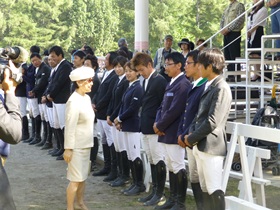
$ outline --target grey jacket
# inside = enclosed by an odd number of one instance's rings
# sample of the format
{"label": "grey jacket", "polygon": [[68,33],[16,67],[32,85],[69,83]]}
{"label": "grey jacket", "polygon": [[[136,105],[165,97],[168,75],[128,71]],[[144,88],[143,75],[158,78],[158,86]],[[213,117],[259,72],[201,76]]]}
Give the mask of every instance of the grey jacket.
{"label": "grey jacket", "polygon": [[20,112],[18,99],[16,98],[14,94],[9,93],[5,95],[5,102],[6,110],[2,102],[1,100],[0,103],[0,139],[1,139],[5,142],[11,144],[16,144],[21,141],[22,135],[22,126]]}
{"label": "grey jacket", "polygon": [[225,127],[231,106],[232,96],[229,85],[226,82],[221,75],[216,78],[208,88],[204,92],[201,97],[199,108],[198,112],[190,127],[189,133],[192,133],[188,136],[188,140],[191,145],[197,145],[198,149],[203,152],[214,155],[225,156],[226,154],[226,136]]}

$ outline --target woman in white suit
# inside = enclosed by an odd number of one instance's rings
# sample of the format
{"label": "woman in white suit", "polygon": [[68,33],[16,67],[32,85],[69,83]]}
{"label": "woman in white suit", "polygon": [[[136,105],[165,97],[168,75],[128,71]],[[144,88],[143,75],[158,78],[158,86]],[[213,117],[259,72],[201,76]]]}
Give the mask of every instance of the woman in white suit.
{"label": "woman in white suit", "polygon": [[92,108],[90,97],[86,93],[90,92],[93,84],[94,69],[87,67],[81,67],[71,71],[70,78],[74,83],[75,90],[67,101],[66,106],[65,133],[65,141],[64,148],[65,150],[63,156],[65,161],[68,163],[67,178],[70,182],[66,190],[67,198],[67,210],[74,210],[74,200],[77,195],[77,202],[80,208],[84,210],[88,209],[84,203],[85,180],[87,179],[89,170],[90,149],[93,147],[93,142],[94,112]]}

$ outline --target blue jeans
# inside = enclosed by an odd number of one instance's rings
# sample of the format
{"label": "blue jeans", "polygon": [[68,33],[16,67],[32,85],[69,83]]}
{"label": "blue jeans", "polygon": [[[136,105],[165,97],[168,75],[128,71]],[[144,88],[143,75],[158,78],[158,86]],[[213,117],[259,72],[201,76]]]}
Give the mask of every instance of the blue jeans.
{"label": "blue jeans", "polygon": [[[274,34],[280,34],[280,10],[278,11],[277,11],[280,7],[280,6],[279,6],[275,8],[271,8],[271,14],[273,14],[276,10],[277,12],[273,15],[271,16],[272,32]],[[276,48],[280,48],[280,39],[279,39],[275,41],[275,46]],[[280,52],[278,52],[277,55],[280,56]]]}

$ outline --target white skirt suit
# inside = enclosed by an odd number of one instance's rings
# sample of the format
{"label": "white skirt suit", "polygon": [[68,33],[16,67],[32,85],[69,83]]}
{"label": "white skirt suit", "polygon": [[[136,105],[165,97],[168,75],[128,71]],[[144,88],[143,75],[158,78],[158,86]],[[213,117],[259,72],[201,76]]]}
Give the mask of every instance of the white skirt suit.
{"label": "white skirt suit", "polygon": [[73,151],[72,159],[68,164],[67,179],[71,181],[78,182],[82,182],[86,180],[88,176],[90,155],[90,148],[93,147],[93,143],[94,117],[94,112],[92,108],[90,98],[87,94],[83,96],[79,94],[75,91],[70,97],[66,103],[65,134],[65,142],[64,149],[72,149]]}

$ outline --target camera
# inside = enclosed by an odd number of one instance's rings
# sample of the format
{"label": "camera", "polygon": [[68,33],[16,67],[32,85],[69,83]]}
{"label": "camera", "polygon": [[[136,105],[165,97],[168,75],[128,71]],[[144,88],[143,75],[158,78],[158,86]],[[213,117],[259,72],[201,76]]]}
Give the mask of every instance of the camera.
{"label": "camera", "polygon": [[[22,71],[21,64],[27,61],[28,57],[28,52],[23,48],[19,46],[14,46],[16,47],[10,47],[0,48],[0,85],[4,79],[4,73],[5,69],[9,69],[10,71],[10,78],[14,79],[17,83],[21,83],[23,79],[22,78]],[[11,69],[9,66],[9,60],[13,60],[12,61],[15,65],[18,68],[16,69]]]}

